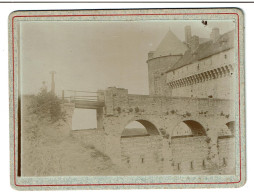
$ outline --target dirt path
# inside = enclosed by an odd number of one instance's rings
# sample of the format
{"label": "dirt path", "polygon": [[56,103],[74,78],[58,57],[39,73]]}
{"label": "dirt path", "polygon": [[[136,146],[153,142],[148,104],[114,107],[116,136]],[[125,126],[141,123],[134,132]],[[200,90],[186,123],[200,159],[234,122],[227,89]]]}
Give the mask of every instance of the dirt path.
{"label": "dirt path", "polygon": [[[39,119],[34,115],[28,113],[27,110],[23,108],[22,119],[22,147],[21,172],[22,176],[67,176],[90,175],[115,175],[121,173],[120,169],[111,162],[110,158],[109,158],[91,146],[86,145],[76,138],[71,136],[69,126],[63,121],[52,124],[45,119]],[[27,101],[23,101],[24,108],[26,108],[29,103],[29,98]]]}

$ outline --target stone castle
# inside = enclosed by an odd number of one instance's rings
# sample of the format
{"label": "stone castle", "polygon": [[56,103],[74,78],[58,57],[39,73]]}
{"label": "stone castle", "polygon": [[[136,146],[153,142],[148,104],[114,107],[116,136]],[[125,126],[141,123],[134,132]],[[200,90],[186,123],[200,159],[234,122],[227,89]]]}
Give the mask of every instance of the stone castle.
{"label": "stone castle", "polygon": [[185,26],[185,42],[181,42],[170,30],[168,32],[158,47],[156,51],[150,52],[148,56],[149,84],[150,94],[155,95],[153,94],[180,97],[213,98],[226,99],[233,99],[233,85],[234,81],[232,75],[233,75],[234,53],[234,33],[233,31],[220,35],[218,27],[213,29],[210,35],[210,39],[200,38],[197,35],[191,36],[191,26]]}
{"label": "stone castle", "polygon": [[[192,35],[191,26],[185,26],[185,39],[183,43],[170,29],[155,51],[149,52],[148,57],[149,89],[150,95],[129,94],[127,89],[111,87],[98,91],[98,97],[97,101],[73,100],[65,105],[70,124],[74,108],[97,109],[97,130],[87,130],[71,131],[72,135],[77,137],[85,143],[90,144],[109,156],[114,163],[128,170],[126,174],[134,175],[139,174],[216,174],[220,173],[235,174],[235,149],[234,87],[234,30],[221,35],[218,28],[213,28],[209,39]],[[148,130],[146,135],[124,136],[123,132],[126,126],[133,121],[138,121]],[[186,124],[192,132],[187,134],[176,132],[179,124]]]}

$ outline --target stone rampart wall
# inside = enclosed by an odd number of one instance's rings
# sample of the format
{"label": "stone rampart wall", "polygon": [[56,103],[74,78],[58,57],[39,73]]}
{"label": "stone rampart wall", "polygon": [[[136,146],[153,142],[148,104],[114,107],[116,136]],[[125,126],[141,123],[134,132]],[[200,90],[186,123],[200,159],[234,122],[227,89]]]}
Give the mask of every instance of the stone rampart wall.
{"label": "stone rampart wall", "polygon": [[172,138],[171,142],[173,161],[174,173],[178,173],[178,174],[182,172],[187,173],[194,173],[201,172],[206,169],[208,153],[208,144],[206,140],[206,136],[197,136],[195,137],[178,137]]}
{"label": "stone rampart wall", "polygon": [[134,174],[146,174],[161,173],[163,169],[163,160],[162,149],[163,145],[161,136],[142,136],[140,137],[135,137],[121,138],[121,160],[122,166],[129,168],[133,173]]}
{"label": "stone rampart wall", "polygon": [[222,167],[226,172],[233,173],[235,172],[235,137],[231,136],[222,136],[218,138],[218,147],[219,159],[219,163],[220,167]]}

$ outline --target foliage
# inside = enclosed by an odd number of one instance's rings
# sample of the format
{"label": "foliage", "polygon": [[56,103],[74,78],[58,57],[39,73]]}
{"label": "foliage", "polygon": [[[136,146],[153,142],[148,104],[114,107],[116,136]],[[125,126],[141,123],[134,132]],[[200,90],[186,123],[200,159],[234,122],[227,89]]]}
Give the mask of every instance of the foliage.
{"label": "foliage", "polygon": [[139,107],[136,107],[135,110],[135,112],[139,112],[140,111]]}
{"label": "foliage", "polygon": [[61,109],[61,101],[55,94],[51,92],[47,92],[47,90],[45,89],[41,89],[39,93],[36,95],[32,97],[32,101],[30,106],[29,107],[29,111],[33,114],[37,115],[39,118],[40,119],[46,119],[50,121],[51,122],[55,122],[61,119],[64,120],[65,120],[65,114]]}
{"label": "foliage", "polygon": [[121,108],[119,107],[118,106],[116,110],[119,112],[117,113],[121,113]]}

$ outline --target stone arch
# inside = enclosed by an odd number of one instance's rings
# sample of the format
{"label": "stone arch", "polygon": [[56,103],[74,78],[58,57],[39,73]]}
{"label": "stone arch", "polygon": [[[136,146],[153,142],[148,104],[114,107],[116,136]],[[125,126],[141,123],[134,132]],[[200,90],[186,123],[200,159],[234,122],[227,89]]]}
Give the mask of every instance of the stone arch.
{"label": "stone arch", "polygon": [[195,135],[206,135],[206,132],[204,127],[198,122],[194,120],[187,120],[183,121],[191,130],[194,136]]}
{"label": "stone arch", "polygon": [[229,120],[227,121],[225,121],[219,124],[218,127],[219,125],[218,132],[218,138],[226,136],[234,136],[235,134],[235,121]]}
{"label": "stone arch", "polygon": [[182,119],[178,121],[176,125],[175,125],[171,134],[171,136],[173,136],[175,131],[176,131],[178,126],[182,123],[184,123],[191,131],[193,136],[204,136],[208,135],[206,133],[205,125],[203,123],[196,121],[198,120],[192,119],[186,119],[182,120]]}
{"label": "stone arch", "polygon": [[151,116],[151,117],[145,115],[141,116],[134,116],[127,119],[122,125],[120,134],[121,136],[123,132],[125,127],[130,123],[136,121],[143,125],[149,134],[154,135],[161,135],[161,134],[160,130],[162,129],[164,125],[163,121],[159,120],[160,119],[155,116]]}
{"label": "stone arch", "polygon": [[[135,121],[141,124],[146,130],[148,135],[160,135],[160,133],[157,127],[151,122],[147,120],[144,120],[140,119],[138,120],[134,120],[128,123],[126,126],[131,123]],[[122,131],[121,138],[122,136],[124,131]]]}
{"label": "stone arch", "polygon": [[226,125],[230,131],[233,137],[234,135],[235,137],[235,121],[230,121],[226,123]]}

